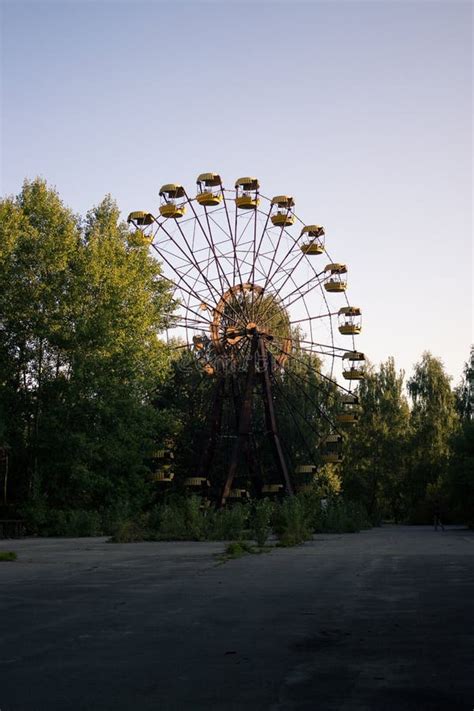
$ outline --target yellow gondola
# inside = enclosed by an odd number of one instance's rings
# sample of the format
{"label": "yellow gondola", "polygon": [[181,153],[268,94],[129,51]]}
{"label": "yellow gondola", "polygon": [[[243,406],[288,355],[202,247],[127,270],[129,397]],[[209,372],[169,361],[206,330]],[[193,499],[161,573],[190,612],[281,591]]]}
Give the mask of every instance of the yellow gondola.
{"label": "yellow gondola", "polygon": [[356,424],[359,418],[360,407],[358,396],[350,394],[342,396],[342,411],[337,416],[337,422],[344,424]]}
{"label": "yellow gondola", "polygon": [[186,211],[186,206],[183,200],[185,193],[183,186],[176,184],[166,184],[161,187],[159,194],[161,199],[160,209],[160,214],[164,217],[177,219],[182,217]]}
{"label": "yellow gondola", "polygon": [[338,329],[341,334],[346,335],[356,335],[360,333],[362,328],[361,319],[361,311],[359,307],[347,306],[339,309],[338,313],[339,321],[339,325]]}
{"label": "yellow gondola", "polygon": [[343,377],[348,380],[360,380],[365,378],[365,356],[363,353],[355,351],[350,351],[343,354]]}
{"label": "yellow gondola", "polygon": [[189,477],[185,479],[183,483],[185,487],[190,488],[205,488],[210,487],[210,481],[205,477]]}
{"label": "yellow gondola", "polygon": [[251,177],[244,177],[239,179],[235,182],[236,196],[235,200],[237,208],[244,209],[256,209],[258,206],[260,201],[258,196],[259,184],[258,179]]}
{"label": "yellow gondola", "polygon": [[142,211],[134,211],[129,214],[126,221],[130,224],[132,222],[139,226],[147,226],[153,224],[154,218],[152,214],[148,212]]}
{"label": "yellow gondola", "polygon": [[295,474],[313,474],[315,473],[317,469],[315,465],[298,465],[295,470]]}
{"label": "yellow gondola", "polygon": [[295,221],[295,215],[293,214],[293,210],[295,203],[293,197],[284,195],[280,195],[272,198],[271,203],[271,214],[270,218],[273,225],[283,227],[292,225]]}
{"label": "yellow gondola", "polygon": [[308,255],[318,255],[324,253],[324,242],[325,232],[323,227],[318,225],[306,225],[301,231],[300,237],[304,237],[304,242],[299,246],[302,252]]}
{"label": "yellow gondola", "polygon": [[250,497],[248,490],[240,488],[233,488],[235,489],[231,489],[227,497],[228,500],[248,500]]}
{"label": "yellow gondola", "polygon": [[262,494],[277,494],[282,493],[284,488],[283,484],[264,484],[262,488]]}
{"label": "yellow gondola", "polygon": [[328,280],[324,282],[324,289],[329,292],[344,292],[347,287],[347,278],[343,275],[347,275],[347,268],[345,264],[334,263],[326,265],[324,271],[328,276]]}
{"label": "yellow gondola", "polygon": [[199,204],[207,207],[219,205],[223,198],[221,177],[216,173],[202,173],[197,177],[198,192],[196,196],[196,199]]}
{"label": "yellow gondola", "polygon": [[165,472],[161,471],[156,472],[152,473],[151,478],[152,481],[158,483],[171,483],[174,478],[174,473]]}
{"label": "yellow gondola", "polygon": [[342,436],[340,435],[332,434],[327,436],[324,442],[322,450],[322,458],[325,463],[338,463],[342,461],[341,447],[342,445]]}

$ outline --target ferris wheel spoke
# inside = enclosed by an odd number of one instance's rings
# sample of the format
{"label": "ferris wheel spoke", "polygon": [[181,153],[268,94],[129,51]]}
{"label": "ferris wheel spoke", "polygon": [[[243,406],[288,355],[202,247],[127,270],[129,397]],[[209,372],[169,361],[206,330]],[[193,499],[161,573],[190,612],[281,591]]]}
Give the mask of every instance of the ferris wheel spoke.
{"label": "ferris wheel spoke", "polygon": [[209,326],[209,322],[207,321],[196,319],[192,319],[185,317],[180,317],[176,322],[177,325],[182,325],[188,328],[201,331],[203,330],[203,326]]}
{"label": "ferris wheel spoke", "polygon": [[236,244],[237,226],[237,208],[234,202],[235,210],[235,220],[234,229],[232,229],[226,195],[225,196],[226,191],[224,190],[222,191],[223,197],[223,201],[225,209],[228,224],[229,232],[233,249],[233,277],[232,281],[235,285],[236,273],[239,275],[240,283],[242,283],[242,277],[240,271],[240,267],[237,258],[236,250],[237,248]]}
{"label": "ferris wheel spoke", "polygon": [[309,370],[319,376],[324,380],[332,384],[335,388],[344,392],[350,394],[351,391],[338,383],[331,378],[324,374],[312,365],[297,357],[293,353],[286,351],[281,351],[287,356],[291,359],[298,363],[302,365]]}
{"label": "ferris wheel spoke", "polygon": [[[283,303],[285,299],[289,298],[290,295],[285,296],[280,298],[283,308],[287,309],[294,303],[305,297],[314,287],[314,286],[308,289],[304,292],[301,291],[301,287],[296,286],[296,288],[289,294],[294,294],[297,293],[298,295],[294,300],[287,304]],[[264,318],[268,309],[268,304],[259,315],[258,313],[258,318]],[[307,305],[305,301],[303,301],[305,309],[309,316]],[[293,279],[290,274],[290,279],[295,283]]]}
{"label": "ferris wheel spoke", "polygon": [[[166,276],[162,275],[161,278],[162,278],[169,282],[172,286],[186,294],[190,297],[195,298],[198,302],[202,303],[201,296],[195,292],[188,288],[183,287],[181,284],[178,284]],[[197,316],[200,316],[200,314],[182,301],[180,305]],[[216,312],[222,317],[224,315],[216,306],[212,308]],[[235,320],[227,314],[227,318],[235,322]],[[208,321],[210,327],[212,322]]]}
{"label": "ferris wheel spoke", "polygon": [[[274,251],[272,256],[264,285],[264,291],[272,281],[273,276],[272,271],[273,266],[275,262],[276,256],[278,252],[283,235],[288,234],[285,228],[284,223],[280,229],[279,233],[278,238],[274,247]],[[287,257],[290,253],[289,251]],[[271,238],[269,241],[271,242]]]}
{"label": "ferris wheel spoke", "polygon": [[[314,406],[319,413],[328,423],[332,429],[342,436],[342,434],[330,417],[321,407],[307,392],[305,388],[301,388],[301,390],[310,403]],[[311,386],[311,383],[294,372],[288,369],[289,370],[285,370],[285,374],[295,381],[299,380],[301,382],[310,386]],[[337,383],[333,383],[333,384],[337,386]],[[321,375],[320,373],[317,374]]]}
{"label": "ferris wheel spoke", "polygon": [[[336,419],[337,393],[352,393],[333,379],[334,366],[351,355],[336,342],[338,310],[325,288],[332,267],[338,265],[324,248],[324,230],[316,225],[305,225],[293,212],[293,197],[280,195],[270,199],[262,195],[257,178],[238,178],[234,190],[226,190],[218,173],[203,173],[197,178],[198,190],[196,197],[190,197],[182,186],[172,182],[161,187],[158,219],[145,212],[130,213],[128,221],[150,241],[161,263],[161,270],[176,304],[176,316],[169,318],[165,336],[176,353],[188,353],[198,368],[213,376],[224,401],[223,426],[236,433],[224,487],[220,502],[224,504],[234,476],[239,472],[240,426],[244,422],[249,441],[258,433],[252,431],[252,399],[262,397],[259,413],[267,412],[274,399],[295,436],[286,450],[299,463],[302,456],[319,457],[319,440],[326,431],[338,431],[332,420]],[[287,470],[275,425],[274,449],[282,472]],[[266,387],[260,391],[255,385],[264,362],[271,368],[264,373]],[[308,256],[325,252],[332,263],[323,270],[319,261]],[[291,494],[291,485],[286,474],[287,489]],[[355,391],[355,379],[347,383]],[[301,223],[306,229],[293,232]],[[258,363],[251,360],[258,351]],[[351,346],[356,351],[353,332]],[[348,376],[344,365],[341,375]],[[254,416],[254,430],[258,420]]]}
{"label": "ferris wheel spoke", "polygon": [[185,194],[188,202],[191,208],[202,233],[209,247],[213,254],[217,271],[219,274],[219,278],[221,287],[221,291],[224,291],[224,284],[221,277],[224,277],[229,287],[231,286],[217,256],[214,243],[213,243],[211,230],[210,230],[207,210],[205,207],[205,213],[209,231],[209,236],[204,228],[192,202],[186,192]]}
{"label": "ferris wheel spoke", "polygon": [[298,422],[297,416],[302,420],[305,425],[309,426],[312,431],[316,434],[316,437],[320,439],[322,436],[318,430],[313,425],[304,414],[303,414],[296,408],[291,400],[284,392],[277,378],[273,377],[272,382],[276,386],[281,398],[281,402],[284,404],[292,419],[302,442],[308,454],[312,458],[314,455],[317,460],[317,451],[316,447],[309,444]]}
{"label": "ferris wheel spoke", "polygon": [[[162,223],[161,222],[161,227],[165,233],[179,251],[185,256],[187,260],[193,263],[207,285],[210,291],[214,290],[217,295],[219,295],[219,291],[209,280],[205,274],[201,269],[192,252],[192,249],[181,226],[177,220],[178,229],[190,254],[189,256],[178,242],[173,239]],[[160,250],[154,245],[153,245],[158,252]],[[199,218],[197,223],[200,225]],[[194,206],[192,206],[193,212],[194,210]]]}

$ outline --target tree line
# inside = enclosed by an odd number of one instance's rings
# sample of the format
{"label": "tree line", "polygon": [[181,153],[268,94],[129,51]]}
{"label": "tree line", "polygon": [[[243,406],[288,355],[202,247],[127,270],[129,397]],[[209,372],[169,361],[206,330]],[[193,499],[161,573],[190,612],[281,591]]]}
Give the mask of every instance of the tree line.
{"label": "tree line", "polygon": [[[176,343],[167,343],[163,335],[176,310],[173,293],[146,244],[134,238],[120,218],[118,207],[109,196],[83,218],[72,212],[43,180],[26,181],[19,195],[0,200],[0,439],[3,516],[15,514],[40,523],[53,511],[84,511],[99,517],[127,516],[146,509],[157,493],[150,478],[152,452],[161,446],[175,448],[177,481],[193,469],[196,449],[205,434],[212,385],[192,368],[182,368],[186,356]],[[378,368],[371,367],[358,389],[362,410],[359,422],[345,437],[345,455],[341,468],[321,467],[320,486],[322,494],[340,496],[365,508],[372,521],[388,518],[398,521],[427,522],[434,501],[441,501],[448,517],[474,524],[474,431],[466,403],[467,380],[454,390],[440,360],[425,352],[407,383],[391,357]],[[288,457],[293,464],[306,462],[319,415],[309,403],[337,405],[337,395],[308,367],[301,385],[301,372],[288,377],[275,395],[282,429],[289,444]],[[302,386],[306,393],[304,413],[297,409]],[[264,463],[270,454],[261,452]]]}

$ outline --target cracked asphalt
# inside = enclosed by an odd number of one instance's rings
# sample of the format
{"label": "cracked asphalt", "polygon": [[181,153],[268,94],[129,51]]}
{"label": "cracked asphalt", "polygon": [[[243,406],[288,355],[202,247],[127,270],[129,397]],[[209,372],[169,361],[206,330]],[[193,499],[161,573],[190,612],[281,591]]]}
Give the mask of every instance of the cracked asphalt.
{"label": "cracked asphalt", "polygon": [[28,539],[0,542],[0,550],[16,550],[18,561],[0,563],[0,711],[340,711],[471,711],[474,707],[474,533],[456,526],[435,533],[430,527],[385,526],[358,534],[320,535],[300,547],[278,550],[217,564],[223,543],[162,543],[108,544],[105,539]]}

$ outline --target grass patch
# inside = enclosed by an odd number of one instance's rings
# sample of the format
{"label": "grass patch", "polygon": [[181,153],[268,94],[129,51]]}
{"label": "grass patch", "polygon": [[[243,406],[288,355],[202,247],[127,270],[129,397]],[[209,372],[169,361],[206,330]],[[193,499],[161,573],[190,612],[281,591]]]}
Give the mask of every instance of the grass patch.
{"label": "grass patch", "polygon": [[13,561],[17,560],[17,555],[15,552],[9,551],[0,551],[0,561]]}
{"label": "grass patch", "polygon": [[256,546],[246,541],[231,541],[226,547],[223,554],[219,556],[220,563],[224,563],[229,560],[237,559],[249,554],[256,555],[270,552],[272,550],[272,546]]}

